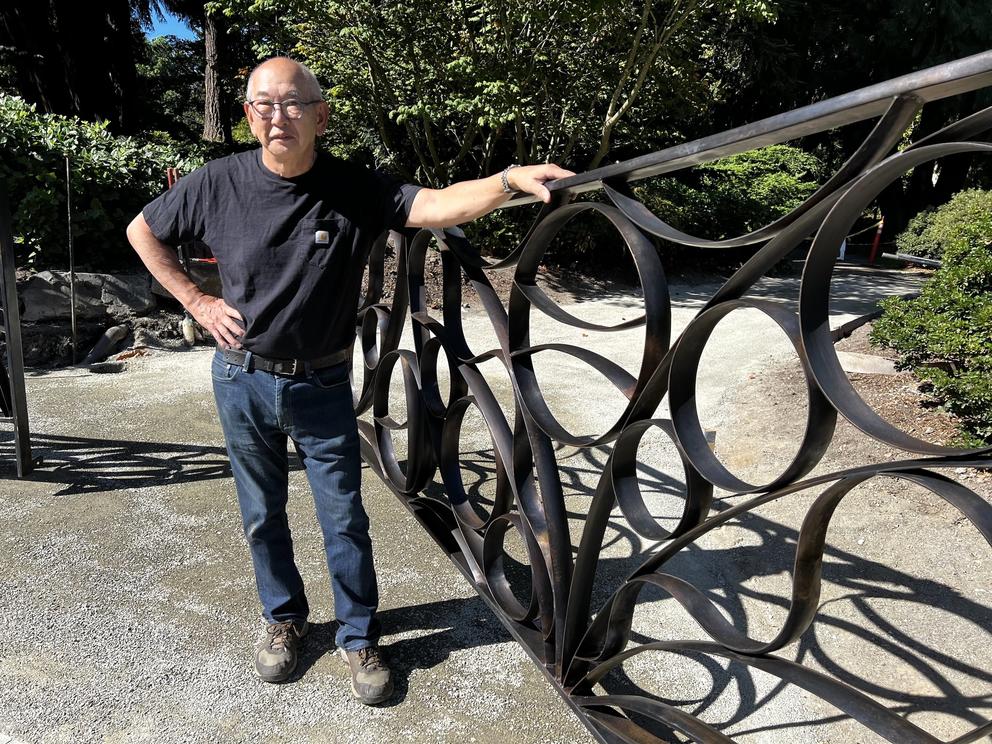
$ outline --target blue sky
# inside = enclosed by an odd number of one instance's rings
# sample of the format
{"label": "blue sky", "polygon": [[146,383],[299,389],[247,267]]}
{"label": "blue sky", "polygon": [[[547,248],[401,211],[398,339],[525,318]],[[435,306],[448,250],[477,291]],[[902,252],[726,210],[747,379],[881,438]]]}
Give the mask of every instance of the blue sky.
{"label": "blue sky", "polygon": [[191,39],[196,38],[196,34],[184,23],[170,14],[166,14],[165,21],[159,21],[153,13],[153,21],[152,28],[145,33],[148,38],[153,38],[164,35],[173,35],[185,39]]}

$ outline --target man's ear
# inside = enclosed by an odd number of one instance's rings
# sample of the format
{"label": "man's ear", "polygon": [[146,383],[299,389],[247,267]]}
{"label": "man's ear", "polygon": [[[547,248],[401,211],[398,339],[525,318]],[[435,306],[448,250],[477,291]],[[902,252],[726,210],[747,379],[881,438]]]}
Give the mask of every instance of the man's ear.
{"label": "man's ear", "polygon": [[329,108],[326,102],[322,101],[317,106],[317,118],[316,135],[319,137],[323,135],[327,128],[329,117]]}

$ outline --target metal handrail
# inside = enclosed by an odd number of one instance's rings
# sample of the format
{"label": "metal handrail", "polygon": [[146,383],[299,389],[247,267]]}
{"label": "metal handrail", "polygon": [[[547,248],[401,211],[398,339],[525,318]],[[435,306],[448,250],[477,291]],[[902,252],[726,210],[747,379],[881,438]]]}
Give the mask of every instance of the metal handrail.
{"label": "metal handrail", "polygon": [[[604,181],[619,180],[629,182],[711,162],[742,152],[785,142],[880,116],[888,109],[893,99],[908,96],[923,104],[992,86],[992,50],[954,61],[938,65],[751,123],[642,156],[604,166],[547,184],[550,191],[571,195],[601,188]],[[503,208],[536,202],[535,196],[516,196],[505,204]]]}

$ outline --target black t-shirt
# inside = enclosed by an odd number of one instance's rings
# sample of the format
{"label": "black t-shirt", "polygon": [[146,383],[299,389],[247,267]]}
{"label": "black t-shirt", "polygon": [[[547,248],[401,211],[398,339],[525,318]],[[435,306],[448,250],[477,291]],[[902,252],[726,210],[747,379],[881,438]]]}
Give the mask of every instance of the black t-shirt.
{"label": "black t-shirt", "polygon": [[155,237],[171,246],[197,238],[208,244],[217,260],[225,301],[240,312],[246,322],[242,347],[265,357],[314,359],[348,347],[353,341],[363,273],[372,242],[385,230],[403,228],[419,186],[400,183],[380,173],[320,153],[310,171],[294,179],[283,179],[263,166],[260,149],[215,160],[179,180],[175,186],[144,207],[143,216]]}

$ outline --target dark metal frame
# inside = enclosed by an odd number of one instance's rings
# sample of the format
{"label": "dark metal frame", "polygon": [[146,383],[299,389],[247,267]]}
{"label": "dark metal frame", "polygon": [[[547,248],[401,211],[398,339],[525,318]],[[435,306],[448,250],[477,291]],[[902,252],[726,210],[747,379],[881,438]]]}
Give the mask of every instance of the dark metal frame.
{"label": "dark metal frame", "polygon": [[[833,343],[853,325],[830,331],[828,313],[831,278],[841,240],[880,191],[915,166],[951,154],[992,152],[992,144],[971,140],[992,128],[992,108],[978,112],[895,154],[890,154],[925,103],[992,85],[992,51],[906,76],[729,131],[553,183],[552,203],[543,207],[527,235],[505,260],[485,261],[457,229],[394,236],[399,252],[398,282],[391,306],[382,303],[384,235],[372,250],[369,293],[361,309],[359,333],[366,363],[356,409],[373,415],[360,423],[364,458],[453,561],[600,742],[661,742],[652,725],[704,742],[731,741],[718,729],[648,694],[598,694],[593,687],[629,657],[650,649],[716,656],[768,672],[825,700],[890,742],[935,742],[926,732],[851,686],[773,654],[800,639],[817,615],[826,531],[835,506],[857,485],[883,476],[920,485],[952,505],[992,544],[992,507],[969,489],[935,470],[992,465],[990,450],[962,450],[923,442],[880,418],[856,393],[838,362]],[[759,310],[780,326],[796,350],[806,377],[808,417],[800,451],[776,479],[760,484],[746,483],[728,470],[711,451],[696,413],[695,386],[699,358],[717,321],[742,306]],[[786,217],[747,235],[716,242],[688,235],[663,222],[635,198],[630,182],[878,116],[878,123],[861,146],[824,186]],[[824,489],[808,512],[797,543],[790,612],[778,635],[769,642],[756,641],[727,621],[705,593],[663,570],[672,557],[714,528],[761,505],[818,485]],[[536,282],[537,267],[554,236],[572,217],[592,209],[611,222],[630,250],[644,291],[645,316],[610,327],[593,325],[570,315],[544,294]],[[531,361],[546,349],[573,355],[606,377],[630,402],[606,433],[582,435],[566,431],[546,405]],[[668,289],[657,252],[646,233],[685,246],[716,248],[764,244],[710,299],[677,340],[671,338]],[[676,528],[669,533],[648,513],[635,474],[638,443],[647,431],[656,429],[675,442],[685,471],[684,510]],[[563,344],[530,345],[527,318],[535,309],[571,326],[606,332],[643,325],[646,345],[637,375],[588,350]],[[593,582],[609,514],[617,505],[637,535],[662,542],[601,607],[592,607]],[[612,443],[574,559],[555,445],[587,448]],[[633,613],[641,591],[649,585],[675,598],[713,640],[649,643],[627,650]],[[473,505],[462,483],[458,447],[462,417],[471,405],[480,411],[493,441],[496,501],[486,514]],[[873,438],[912,454],[907,458],[806,478],[831,442],[838,413]],[[809,236],[815,234],[802,277],[799,313],[745,295],[754,283]],[[501,346],[481,353],[471,349],[460,324],[463,274],[478,293]],[[517,597],[504,570],[504,540],[513,529],[527,548],[531,582],[529,601]],[[515,395],[514,419],[508,421],[476,365],[490,358],[503,362]],[[432,240],[440,246],[445,292],[440,319],[425,304],[424,261]],[[491,287],[486,272],[513,269],[514,282],[506,308]],[[390,413],[390,384],[398,366],[406,402],[406,421],[397,421]],[[711,512],[714,487],[748,497],[731,508]],[[442,400],[436,372],[443,353],[451,374],[449,395]],[[610,203],[569,202],[569,196],[602,188]],[[414,350],[398,348],[408,315],[414,331]],[[392,442],[405,431],[408,455],[401,465]],[[651,418],[667,393],[673,420]],[[956,741],[974,741],[992,732],[991,722]],[[439,472],[444,494],[429,488]],[[534,201],[530,196],[509,201],[509,207]]]}
{"label": "dark metal frame", "polygon": [[1,420],[13,423],[14,432],[14,447],[17,475],[23,477],[32,471],[35,465],[32,455],[26,398],[18,297],[16,287],[15,259],[10,214],[6,194],[0,188],[0,308],[2,312],[2,337],[6,350],[5,359],[0,359],[0,410]]}

